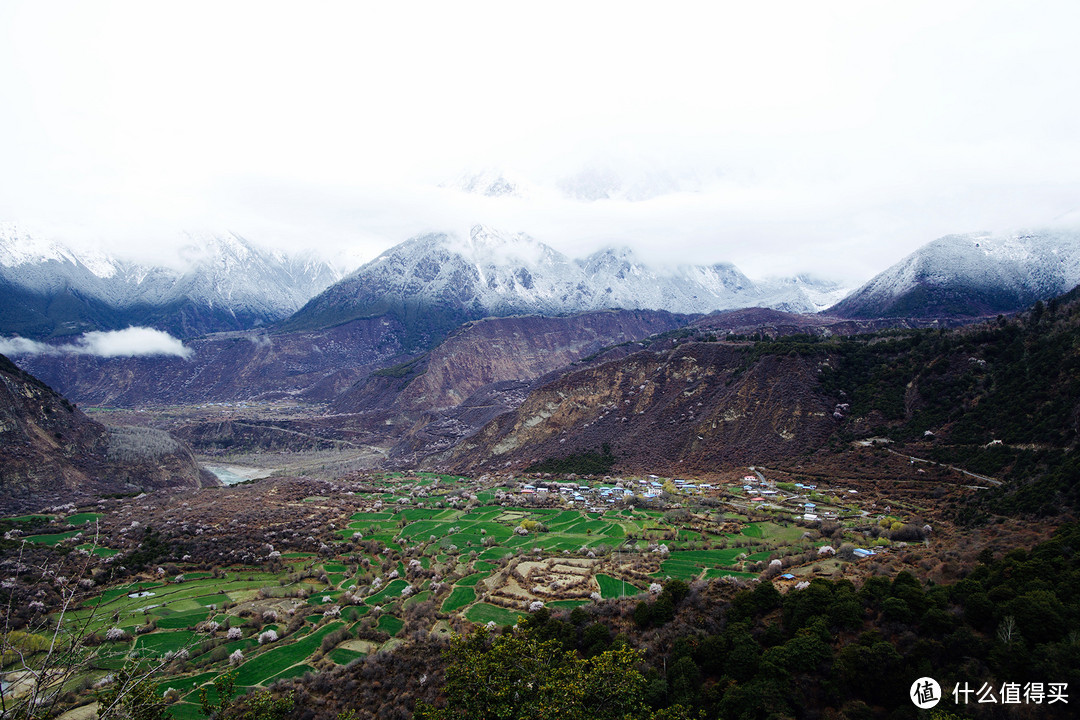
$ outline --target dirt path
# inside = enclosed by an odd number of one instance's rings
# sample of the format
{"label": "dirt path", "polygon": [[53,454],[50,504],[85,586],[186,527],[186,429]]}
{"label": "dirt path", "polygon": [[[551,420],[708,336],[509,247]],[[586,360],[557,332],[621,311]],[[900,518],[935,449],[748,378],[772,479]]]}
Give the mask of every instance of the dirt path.
{"label": "dirt path", "polygon": [[[891,449],[885,448],[888,452],[911,461],[944,467],[995,486],[1001,486],[1003,482],[993,478],[968,471],[958,467],[938,462],[901,453]],[[967,486],[970,487],[978,487],[976,486]]]}

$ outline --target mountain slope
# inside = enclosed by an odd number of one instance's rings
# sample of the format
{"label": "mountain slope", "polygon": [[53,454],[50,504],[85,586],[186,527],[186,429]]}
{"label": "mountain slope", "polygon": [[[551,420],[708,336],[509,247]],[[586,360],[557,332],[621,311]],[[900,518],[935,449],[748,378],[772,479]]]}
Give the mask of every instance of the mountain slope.
{"label": "mountain slope", "polygon": [[172,356],[106,357],[67,354],[18,356],[19,364],[78,402],[122,407],[248,400],[264,400],[304,394],[321,401],[329,400],[372,371],[401,359],[402,353],[397,337],[404,332],[398,324],[382,319],[366,319],[319,331],[275,334],[255,330],[213,334],[187,341],[185,346],[192,351],[189,359]]}
{"label": "mountain slope", "polygon": [[670,350],[639,352],[628,357],[567,374],[533,391],[518,409],[496,419],[444,457],[450,467],[472,472],[509,466],[518,470],[549,457],[561,457],[598,450],[606,444],[618,460],[619,470],[645,472],[701,472],[796,455],[824,442],[835,428],[829,401],[815,389],[817,367],[801,358],[770,357],[744,370],[746,347],[717,343],[684,343]]}
{"label": "mountain slope", "polygon": [[[506,381],[529,381],[568,365],[604,347],[671,330],[685,324],[685,317],[654,311],[601,311],[568,317],[552,318],[533,316],[489,319],[466,324],[433,350],[405,366],[380,372],[336,398],[332,408],[339,413],[394,408],[428,412],[445,410],[459,405],[484,385]],[[401,386],[391,399],[385,395],[387,384]]]}
{"label": "mountain slope", "polygon": [[13,225],[0,226],[0,332],[36,338],[74,334],[91,330],[118,329],[131,325],[150,326],[184,338],[213,331],[242,329],[274,322],[290,315],[312,296],[340,278],[340,272],[310,255],[293,256],[261,250],[237,234],[187,234],[173,266],[149,266],[90,251],[76,251],[54,241],[44,240]]}
{"label": "mountain slope", "polygon": [[947,330],[907,330],[832,338],[799,335],[752,343],[697,342],[688,339],[671,349],[649,350],[564,374],[533,388],[520,407],[499,416],[448,452],[430,457],[428,466],[471,472],[507,468],[518,471],[543,460],[597,452],[607,443],[615,458],[617,471],[685,473],[709,473],[729,467],[781,462],[794,466],[820,464],[827,472],[842,471],[849,442],[870,437],[886,438],[904,457],[926,458],[976,473],[975,482],[991,488],[952,511],[963,523],[986,519],[987,513],[1053,515],[1080,507],[1080,461],[1076,452],[1080,438],[1080,292],[1079,288],[1011,318]]}
{"label": "mountain slope", "polygon": [[0,354],[0,511],[36,510],[47,504],[83,499],[105,493],[138,492],[167,487],[200,487],[220,484],[215,477],[198,467],[188,449],[166,433],[146,428],[107,428],[87,417],[66,399]]}
{"label": "mountain slope", "polygon": [[1080,282],[1080,231],[1046,230],[1008,235],[975,234],[946,236],[929,243],[877,276],[827,311],[831,315],[850,318],[893,317],[975,317],[1017,311],[1040,299],[1044,300],[1067,291]]}
{"label": "mountain slope", "polygon": [[532,385],[549,373],[556,373],[606,347],[627,343],[683,326],[688,318],[664,312],[615,310],[555,318],[532,316],[493,318],[466,324],[432,351],[404,365],[377,372],[338,397],[332,404],[332,412],[350,414],[337,422],[362,427],[385,436],[394,466],[413,466],[418,458],[442,451],[474,432],[497,415],[521,404]]}

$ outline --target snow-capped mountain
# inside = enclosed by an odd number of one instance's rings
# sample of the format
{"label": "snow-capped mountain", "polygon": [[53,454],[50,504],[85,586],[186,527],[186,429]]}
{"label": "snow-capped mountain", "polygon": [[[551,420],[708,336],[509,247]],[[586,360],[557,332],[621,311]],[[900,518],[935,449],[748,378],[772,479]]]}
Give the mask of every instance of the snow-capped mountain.
{"label": "snow-capped mountain", "polygon": [[666,309],[673,312],[692,313],[706,313],[715,310],[756,304],[763,297],[756,285],[731,263],[721,263],[709,266],[682,265],[671,268],[653,268],[640,261],[629,248],[602,250],[576,263],[584,274],[587,283],[593,290],[594,304],[604,307]]}
{"label": "snow-capped mountain", "polygon": [[137,325],[151,326],[184,338],[211,331],[240,329],[277,321],[291,314],[311,297],[341,277],[341,271],[309,254],[288,256],[282,252],[262,250],[237,234],[186,233],[175,263],[169,266],[142,264],[91,250],[78,250],[9,225],[0,227],[0,333],[39,337]]}
{"label": "snow-capped mountain", "polygon": [[828,314],[854,318],[885,317],[972,317],[1019,310],[1039,300],[1059,295],[1080,284],[1080,231],[1055,229],[1000,235],[985,233],[945,236],[929,243],[874,278],[830,309]]}
{"label": "snow-capped mountain", "polygon": [[[419,235],[388,250],[312,300],[286,323],[286,327],[309,329],[337,324],[356,318],[389,314],[401,320],[416,333],[406,344],[427,344],[464,322],[484,317],[523,314],[561,315],[608,308],[665,310],[681,313],[702,313],[745,306],[781,306],[788,310],[798,304],[798,293],[783,283],[758,286],[731,264],[691,265],[663,268],[646,265],[627,248],[603,250],[583,259],[573,260],[525,234],[507,234],[479,224],[465,238],[443,233]],[[797,312],[822,309],[808,296]],[[808,288],[819,286],[803,281]]]}
{"label": "snow-capped mountain", "polygon": [[441,186],[464,192],[488,197],[521,196],[523,192],[521,181],[509,178],[501,171],[493,169],[488,169],[483,171],[465,172],[453,181]]}
{"label": "snow-capped mountain", "polygon": [[791,313],[817,312],[836,304],[851,292],[851,288],[836,282],[806,274],[800,274],[792,277],[782,278],[767,278],[756,282],[767,299],[765,306],[773,309]]}

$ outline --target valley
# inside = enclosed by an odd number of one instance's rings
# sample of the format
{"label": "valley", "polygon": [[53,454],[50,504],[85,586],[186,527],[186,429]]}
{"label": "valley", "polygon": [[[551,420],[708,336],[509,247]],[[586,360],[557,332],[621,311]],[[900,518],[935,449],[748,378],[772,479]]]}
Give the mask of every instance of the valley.
{"label": "valley", "polygon": [[[732,593],[761,577],[783,592],[797,591],[815,578],[859,580],[908,570],[944,582],[956,581],[977,547],[964,547],[946,509],[972,493],[961,474],[935,467],[932,476],[878,447],[854,446],[844,453],[845,475],[832,475],[822,467],[732,469],[704,479],[617,475],[591,479],[543,474],[467,477],[429,473],[350,473],[335,480],[270,476],[214,489],[103,500],[89,506],[3,520],[6,547],[24,543],[36,560],[78,583],[78,608],[59,617],[31,609],[16,614],[23,633],[58,623],[61,632],[80,637],[91,650],[65,688],[62,703],[79,703],[84,688],[133,661],[150,668],[174,718],[202,718],[198,690],[233,669],[237,690],[261,688],[289,678],[325,672],[389,652],[417,637],[438,639],[473,625],[510,626],[543,608],[553,612],[644,605],[673,580]],[[1046,536],[1038,528],[1009,526],[983,539],[983,544]],[[50,582],[31,565],[13,578],[20,593]],[[317,451],[305,455],[310,464],[326,459]],[[277,470],[299,467],[298,454]],[[249,462],[242,454],[221,462]],[[67,585],[53,585],[62,598]]]}
{"label": "valley", "polygon": [[[767,702],[783,717],[886,718],[914,673],[1027,678],[1056,665],[1080,673],[1071,636],[1042,633],[1027,606],[1066,625],[1077,618],[1071,553],[1059,553],[1054,578],[1017,588],[1005,568],[1041,562],[1071,534],[1077,508],[1078,290],[978,321],[962,314],[923,313],[878,318],[856,310],[814,315],[760,307],[691,315],[652,309],[600,309],[560,315],[520,314],[548,296],[520,274],[494,273],[495,286],[464,285],[472,295],[451,303],[445,293],[463,262],[445,238],[425,239],[402,256],[423,266],[440,293],[441,312],[354,293],[357,277],[330,289],[288,323],[189,336],[186,356],[37,353],[3,362],[1,571],[6,605],[1,700],[73,720],[96,711],[120,678],[145,677],[130,695],[162,717],[255,719],[261,703],[278,703],[273,720],[437,716],[452,703],[452,679],[464,650],[495,652],[505,642],[535,642],[592,663],[628,656],[646,689],[634,718],[762,717]],[[474,255],[494,242],[536,249],[531,240],[478,233]],[[874,653],[888,681],[866,683],[867,653]],[[431,242],[443,249],[438,269],[420,262]],[[814,689],[831,673],[842,679],[825,691]],[[522,290],[513,303],[491,288]],[[63,638],[64,656],[47,638]]]}
{"label": "valley", "polygon": [[4,0],[0,15],[0,720],[1075,720],[1080,691],[1080,188],[1079,3],[678,3],[641,7],[623,3],[176,3]]}

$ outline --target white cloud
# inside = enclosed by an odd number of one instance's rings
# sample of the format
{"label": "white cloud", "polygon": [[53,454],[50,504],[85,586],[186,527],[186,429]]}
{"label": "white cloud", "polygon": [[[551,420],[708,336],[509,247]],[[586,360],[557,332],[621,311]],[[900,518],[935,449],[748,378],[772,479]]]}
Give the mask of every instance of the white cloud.
{"label": "white cloud", "polygon": [[145,327],[130,327],[124,330],[87,332],[78,343],[78,347],[85,348],[82,352],[103,357],[125,357],[155,355],[167,355],[188,358],[194,352],[189,348],[185,347],[181,341],[165,332]]}
{"label": "white cloud", "polygon": [[69,354],[107,357],[175,356],[187,359],[193,354],[192,350],[184,346],[180,340],[164,332],[146,327],[131,327],[117,331],[96,331],[85,333],[73,343],[55,345],[39,342],[16,336],[11,338],[0,338],[0,355],[35,355],[39,354],[58,355]]}
{"label": "white cloud", "polygon": [[53,346],[17,336],[10,338],[0,338],[0,354],[9,356],[22,355],[53,354],[55,350]]}
{"label": "white cloud", "polygon": [[[541,11],[513,3],[254,3],[12,2],[0,4],[0,83],[6,110],[0,116],[0,219],[53,227],[65,241],[76,233],[145,251],[180,228],[228,229],[277,246],[347,249],[365,260],[422,229],[458,231],[478,222],[527,233],[571,255],[612,242],[683,262],[733,261],[749,273],[809,271],[864,279],[942,233],[1039,226],[1077,209],[1080,192],[1080,81],[1079,4],[1071,0],[1038,3],[912,0],[904,3],[829,2],[679,3],[639,10],[615,2],[546,3]],[[431,190],[469,168],[503,167],[550,193],[481,202]],[[557,191],[589,177],[649,200],[572,201]]]}

